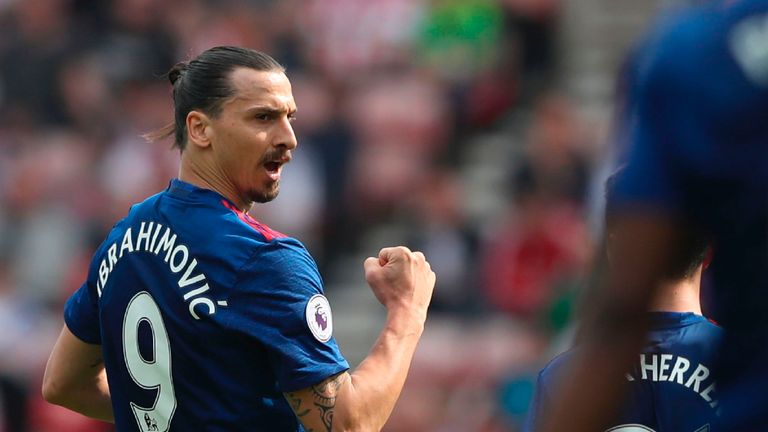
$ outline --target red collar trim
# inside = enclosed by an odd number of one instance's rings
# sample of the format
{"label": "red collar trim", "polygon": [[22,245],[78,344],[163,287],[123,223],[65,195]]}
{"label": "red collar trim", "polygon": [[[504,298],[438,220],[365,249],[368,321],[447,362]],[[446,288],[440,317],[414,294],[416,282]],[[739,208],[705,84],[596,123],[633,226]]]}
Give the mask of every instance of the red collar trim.
{"label": "red collar trim", "polygon": [[237,208],[226,199],[222,199],[221,203],[236,214],[239,219],[257,231],[265,237],[267,241],[271,241],[276,238],[284,238],[288,237],[284,234],[274,230],[256,220],[247,213]]}

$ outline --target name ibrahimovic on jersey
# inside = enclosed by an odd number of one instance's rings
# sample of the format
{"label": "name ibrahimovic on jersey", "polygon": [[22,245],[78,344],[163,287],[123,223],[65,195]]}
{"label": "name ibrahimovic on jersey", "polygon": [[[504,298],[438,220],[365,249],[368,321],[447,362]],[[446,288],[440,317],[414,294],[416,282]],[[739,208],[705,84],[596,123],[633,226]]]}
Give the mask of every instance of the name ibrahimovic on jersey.
{"label": "name ibrahimovic on jersey", "polygon": [[195,320],[201,319],[195,308],[199,306],[204,306],[208,315],[216,314],[216,305],[224,307],[228,305],[226,301],[215,302],[203,295],[210,289],[205,274],[200,271],[195,272],[198,262],[193,256],[190,262],[189,248],[180,242],[177,244],[177,236],[169,227],[165,227],[159,223],[142,221],[134,233],[134,227],[127,228],[118,248],[118,242],[111,244],[107,250],[106,257],[100,261],[98,272],[97,292],[100,297],[112,271],[119,260],[127,254],[142,252],[152,253],[165,262],[174,274],[180,275],[177,281],[179,289],[186,291],[183,296],[183,300],[188,303],[188,311]]}
{"label": "name ibrahimovic on jersey", "polygon": [[303,389],[350,368],[332,335],[332,316],[317,266],[301,242],[276,232],[249,217],[217,193],[174,179],[166,190],[132,206],[127,217],[117,223],[95,253],[86,281],[65,305],[65,320],[74,335],[86,342],[102,346],[117,430],[168,431],[217,430],[236,432],[258,430],[303,431],[283,393]]}
{"label": "name ibrahimovic on jersey", "polygon": [[715,382],[710,376],[710,369],[699,362],[694,366],[688,358],[672,354],[640,354],[638,369],[626,375],[627,380],[631,382],[639,379],[644,381],[676,383],[687,388],[696,393],[714,409],[719,404],[712,394],[715,390]]}

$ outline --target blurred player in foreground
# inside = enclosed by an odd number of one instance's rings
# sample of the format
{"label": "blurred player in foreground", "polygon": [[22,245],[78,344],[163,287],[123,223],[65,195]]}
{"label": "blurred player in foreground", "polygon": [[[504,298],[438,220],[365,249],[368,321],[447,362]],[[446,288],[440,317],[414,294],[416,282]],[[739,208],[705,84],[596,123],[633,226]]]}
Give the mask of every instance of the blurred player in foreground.
{"label": "blurred player in foreground", "polygon": [[768,299],[768,75],[768,0],[709,1],[707,5],[690,9],[668,21],[654,33],[638,56],[631,86],[631,128],[626,174],[616,185],[615,205],[611,213],[613,231],[634,245],[623,259],[631,264],[620,273],[609,271],[601,292],[585,319],[585,339],[578,354],[573,358],[562,387],[553,397],[552,413],[542,431],[603,431],[619,408],[623,386],[619,378],[635,363],[649,324],[645,313],[661,280],[680,252],[681,239],[691,228],[705,233],[712,239],[716,257],[711,268],[715,285],[712,316],[723,325],[726,332],[714,370],[722,422],[711,431],[768,431],[768,314],[765,310]]}
{"label": "blurred player in foreground", "polygon": [[181,153],[180,178],[172,180],[168,189],[133,206],[125,219],[117,223],[93,257],[86,283],[66,302],[64,327],[46,368],[42,392],[47,400],[95,418],[115,423],[118,431],[241,431],[338,430],[380,430],[398,398],[423,327],[436,277],[422,254],[402,247],[384,249],[364,262],[365,278],[379,301],[387,308],[387,321],[369,356],[351,374],[332,334],[332,315],[316,265],[301,242],[271,230],[247,215],[253,202],[267,202],[277,197],[281,172],[297,145],[291,122],[297,110],[288,79],[279,63],[261,52],[235,47],[216,47],[187,63],[179,63],[169,72],[175,108],[175,124],[168,129]]}
{"label": "blurred player in foreground", "polygon": [[[649,331],[641,353],[623,379],[629,381],[630,393],[610,431],[630,430],[631,426],[649,428],[641,430],[658,431],[703,432],[716,420],[717,404],[714,378],[710,373],[717,349],[723,337],[722,329],[701,315],[700,284],[709,249],[706,239],[692,233],[682,240],[681,255],[664,279],[651,302],[648,314]],[[546,418],[550,412],[550,396],[562,382],[564,372],[580,348],[576,347],[556,357],[539,374],[535,396],[524,430],[531,432],[536,430],[542,418]],[[634,247],[615,234],[610,223],[607,227],[606,250],[607,260],[613,271],[621,272],[623,267],[632,264],[621,261],[628,255],[625,249]],[[607,190],[607,207],[612,208],[614,184],[621,175],[621,171],[609,179]]]}

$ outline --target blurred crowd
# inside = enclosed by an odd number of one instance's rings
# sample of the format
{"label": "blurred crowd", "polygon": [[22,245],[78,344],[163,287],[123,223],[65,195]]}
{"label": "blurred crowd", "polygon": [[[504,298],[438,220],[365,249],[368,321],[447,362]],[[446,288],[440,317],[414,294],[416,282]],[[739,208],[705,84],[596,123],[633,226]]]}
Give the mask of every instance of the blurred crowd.
{"label": "blurred crowd", "polygon": [[178,169],[178,155],[169,142],[149,143],[140,136],[172,121],[171,88],[164,74],[172,65],[215,45],[242,45],[268,52],[286,66],[299,110],[295,128],[300,145],[283,178],[282,195],[270,205],[254,207],[253,216],[304,241],[322,268],[330,298],[345,295],[333,282],[361,274],[343,263],[361,254],[374,254],[381,246],[401,242],[425,252],[439,277],[431,318],[407,388],[388,428],[392,431],[515,431],[526,409],[533,378],[554,339],[569,323],[575,296],[590,261],[591,235],[586,217],[594,169],[598,162],[595,134],[557,84],[562,73],[557,47],[561,2],[553,0],[0,0],[0,381],[0,432],[110,430],[42,402],[38,393],[45,362],[62,323],[62,303],[83,281],[91,254],[113,224],[127,213],[129,205],[165,188]]}

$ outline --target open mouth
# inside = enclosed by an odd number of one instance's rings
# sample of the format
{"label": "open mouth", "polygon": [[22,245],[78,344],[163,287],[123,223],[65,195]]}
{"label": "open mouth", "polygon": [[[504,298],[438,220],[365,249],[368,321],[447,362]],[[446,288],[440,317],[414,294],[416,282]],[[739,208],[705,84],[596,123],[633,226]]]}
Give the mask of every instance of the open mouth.
{"label": "open mouth", "polygon": [[291,157],[289,153],[279,153],[275,152],[275,154],[269,154],[265,160],[262,165],[268,177],[277,182],[280,178],[282,167],[284,165],[290,161]]}
{"label": "open mouth", "polygon": [[266,162],[264,165],[265,169],[270,173],[278,173],[279,170],[283,163],[275,161],[269,161],[271,162]]}

